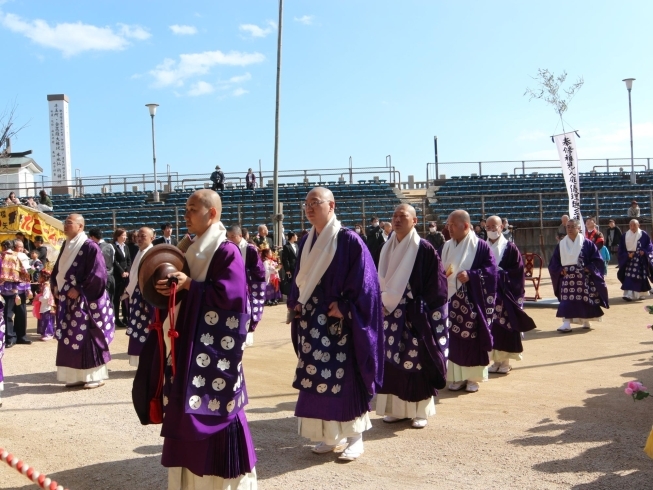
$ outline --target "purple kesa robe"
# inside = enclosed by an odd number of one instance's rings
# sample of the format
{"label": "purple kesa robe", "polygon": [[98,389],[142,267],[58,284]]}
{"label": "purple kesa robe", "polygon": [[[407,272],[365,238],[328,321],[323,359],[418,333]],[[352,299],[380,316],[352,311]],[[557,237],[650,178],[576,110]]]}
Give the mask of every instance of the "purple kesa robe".
{"label": "purple kesa robe", "polygon": [[251,318],[250,331],[254,332],[263,315],[266,293],[265,269],[257,249],[254,245],[248,244],[246,249],[245,266],[246,271],[249,297],[251,312]]}
{"label": "purple kesa robe", "polygon": [[[337,238],[337,250],[333,259],[307,302],[302,309],[301,316],[292,320],[291,337],[298,359],[293,387],[300,391],[295,411],[297,417],[343,422],[352,421],[370,410],[369,402],[383,380],[383,316],[378,278],[375,266],[367,248],[358,235],[349,229],[340,228]],[[293,309],[298,305],[299,291],[294,280],[288,299],[288,308]],[[327,316],[329,304],[337,300],[339,310],[344,316],[343,320]],[[299,248],[295,278],[300,271],[302,250],[307,238],[303,238]]]}
{"label": "purple kesa robe", "polygon": [[[650,267],[653,267],[653,245],[648,234],[642,230],[642,234],[637,243],[636,249],[633,253],[628,251],[626,245],[626,237],[628,233],[624,233],[621,237],[618,250],[618,264],[619,268],[617,276],[622,284],[621,289],[625,291],[646,292],[650,291],[651,287],[649,280],[651,276],[651,271]],[[633,254],[631,259],[629,254]]]}
{"label": "purple kesa robe", "polygon": [[548,267],[555,295],[560,302],[557,312],[557,317],[572,319],[589,319],[603,317],[601,306],[609,308],[607,288],[602,274],[604,263],[595,244],[585,238],[576,265],[562,266],[559,244],[555,248]]}
{"label": "purple kesa robe", "polygon": [[523,352],[521,337],[521,332],[526,332],[536,328],[535,323],[523,310],[523,300],[525,292],[524,285],[524,267],[521,255],[517,247],[512,242],[508,242],[499,263],[497,291],[495,305],[495,309],[492,319],[491,330],[494,350],[512,353],[519,353]]}
{"label": "purple kesa robe", "polygon": [[192,280],[188,294],[181,304],[176,324],[179,335],[175,342],[176,360],[176,374],[173,379],[170,355],[166,367],[163,400],[164,419],[161,434],[164,438],[162,465],[169,468],[182,467],[199,476],[213,475],[228,479],[235,478],[250,472],[255,465],[256,457],[244,410],[247,398],[241,360],[249,325],[247,280],[243,261],[238,246],[225,240],[212,257],[204,283]]}
{"label": "purple kesa robe", "polygon": [[396,310],[387,315],[384,320],[385,348],[383,384],[377,393],[394,395],[405,401],[418,402],[437,395],[439,389],[444,388],[446,381],[448,348],[447,309],[447,281],[441,261],[432,245],[425,240],[421,239],[406,291]]}
{"label": "purple kesa robe", "polygon": [[494,309],[497,284],[497,266],[493,255],[487,242],[479,239],[473,263],[468,271],[469,281],[458,288],[457,292],[449,299],[449,317],[451,324],[449,335],[449,360],[458,365],[468,367],[487,366],[489,362],[489,353],[493,348],[493,342],[490,329],[490,325]]}
{"label": "purple kesa robe", "polygon": [[139,356],[149,332],[149,326],[154,322],[155,314],[155,308],[149,304],[144,300],[139,286],[137,285],[134,290],[129,301],[129,318],[126,333],[129,337],[128,351],[128,355],[133,356]]}
{"label": "purple kesa robe", "polygon": [[[56,365],[60,367],[84,370],[100,367],[110,361],[109,345],[114,337],[114,312],[106,290],[107,273],[103,256],[98,245],[88,238],[79,251],[75,260],[65,275],[65,283],[61,291],[57,291],[59,301],[57,306],[55,335],[58,341]],[[53,288],[55,288],[59,265],[59,258],[55,265],[51,278]],[[74,287],[79,293],[77,300],[70,299],[66,294]]]}
{"label": "purple kesa robe", "polygon": [[0,303],[0,404],[1,402],[1,393],[4,389],[3,383],[4,379],[2,361],[4,356],[5,348],[5,323],[4,319],[3,310],[4,304]]}

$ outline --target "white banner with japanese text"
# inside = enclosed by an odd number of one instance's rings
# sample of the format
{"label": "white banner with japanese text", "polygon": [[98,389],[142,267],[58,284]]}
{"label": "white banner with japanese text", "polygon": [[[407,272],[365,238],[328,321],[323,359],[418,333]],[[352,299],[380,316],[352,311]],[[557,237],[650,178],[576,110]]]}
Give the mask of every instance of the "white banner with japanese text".
{"label": "white banner with japanese text", "polygon": [[581,198],[577,155],[575,139],[575,134],[573,133],[566,133],[554,136],[554,139],[558,152],[569,199],[569,217],[573,219],[578,219],[581,224],[581,229],[584,234],[585,227],[580,208],[581,202]]}

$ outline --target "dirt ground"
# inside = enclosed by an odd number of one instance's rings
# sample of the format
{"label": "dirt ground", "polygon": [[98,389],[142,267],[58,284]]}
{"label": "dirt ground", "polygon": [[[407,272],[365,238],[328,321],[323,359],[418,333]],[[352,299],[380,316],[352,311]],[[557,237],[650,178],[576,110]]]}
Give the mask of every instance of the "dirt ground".
{"label": "dirt ground", "polygon": [[[653,488],[653,462],[642,451],[653,420],[652,399],[635,403],[623,393],[624,383],[636,379],[653,388],[653,332],[645,327],[653,320],[642,308],[653,300],[629,304],[622,301],[615,269],[611,265],[608,280],[612,306],[592,331],[577,329],[565,336],[554,331],[560,324],[552,307],[527,307],[539,328],[526,336],[524,357],[507,376],[495,375],[475,394],[442,392],[438,398],[437,413],[423,430],[412,429],[408,423],[386,425],[374,413],[372,429],[364,434],[365,453],[357,462],[339,463],[333,453],[320,456],[310,453],[308,441],[299,438],[293,411],[297,394],[290,386],[296,361],[291,345],[283,306],[267,308],[256,334],[255,345],[245,352],[245,370],[250,401],[246,411],[258,454],[257,470],[260,489],[407,489],[428,488],[463,489],[564,489]],[[131,405],[130,390],[135,369],[128,365],[127,338],[121,329],[111,347],[110,379],[104,387],[94,390],[66,389],[55,380],[55,341],[8,349],[4,358],[5,388],[0,416],[0,445],[71,489],[165,489],[167,471],[159,465],[162,443],[157,426],[141,426]],[[0,461],[0,489],[30,488],[28,480]],[[553,296],[548,280],[541,286],[545,296]],[[29,332],[36,341],[34,319],[30,319]]]}

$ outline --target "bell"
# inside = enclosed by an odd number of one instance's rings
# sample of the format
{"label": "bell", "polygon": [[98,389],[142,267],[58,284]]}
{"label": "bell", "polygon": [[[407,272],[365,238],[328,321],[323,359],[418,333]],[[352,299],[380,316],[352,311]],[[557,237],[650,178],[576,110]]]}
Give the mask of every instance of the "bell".
{"label": "bell", "polygon": [[[169,274],[181,271],[189,276],[189,270],[184,258],[183,252],[173,245],[162,244],[154,247],[144,256],[140,263],[138,271],[138,283],[145,301],[156,308],[163,309],[168,309],[169,297],[160,294],[155,288],[157,281],[167,279]],[[177,304],[183,297],[186,291],[183,291],[176,295]]]}

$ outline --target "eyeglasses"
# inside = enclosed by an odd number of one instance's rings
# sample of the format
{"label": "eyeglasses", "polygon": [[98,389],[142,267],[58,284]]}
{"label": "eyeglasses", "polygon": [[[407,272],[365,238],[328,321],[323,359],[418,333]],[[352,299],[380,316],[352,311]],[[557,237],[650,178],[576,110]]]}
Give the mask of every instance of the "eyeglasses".
{"label": "eyeglasses", "polygon": [[321,204],[326,203],[330,203],[333,201],[327,200],[314,200],[310,202],[305,202],[302,206],[303,209],[311,208],[312,209]]}

